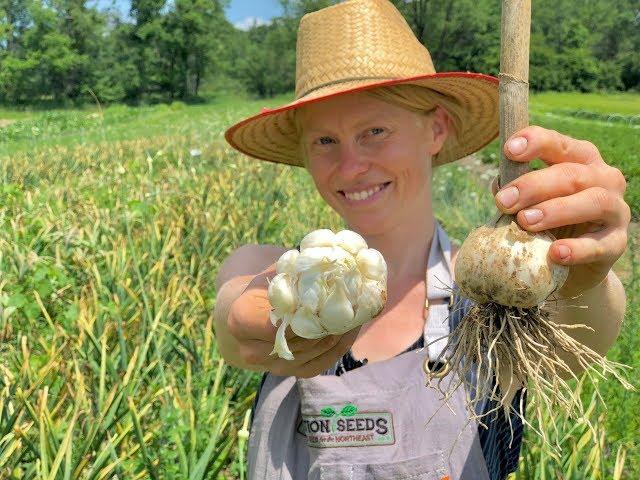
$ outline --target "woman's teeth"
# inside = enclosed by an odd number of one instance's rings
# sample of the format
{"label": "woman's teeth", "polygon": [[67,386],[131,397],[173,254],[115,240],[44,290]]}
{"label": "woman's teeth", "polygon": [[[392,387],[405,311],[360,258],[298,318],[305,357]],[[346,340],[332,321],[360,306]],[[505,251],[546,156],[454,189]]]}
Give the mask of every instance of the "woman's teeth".
{"label": "woman's teeth", "polygon": [[352,193],[345,193],[346,198],[353,201],[357,201],[364,200],[368,198],[379,191],[385,187],[381,184],[371,189],[364,191]]}

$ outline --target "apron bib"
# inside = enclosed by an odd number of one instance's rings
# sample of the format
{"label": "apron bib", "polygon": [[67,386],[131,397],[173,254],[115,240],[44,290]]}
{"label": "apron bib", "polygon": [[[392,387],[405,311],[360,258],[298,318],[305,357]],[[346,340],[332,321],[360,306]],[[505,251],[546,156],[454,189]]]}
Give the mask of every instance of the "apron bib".
{"label": "apron bib", "polygon": [[[446,337],[422,349],[409,351],[387,360],[367,364],[338,376],[322,375],[307,379],[267,375],[261,389],[249,438],[248,469],[250,480],[376,480],[380,479],[443,480],[488,480],[489,476],[480,444],[476,422],[469,422],[465,404],[465,391],[459,387],[446,406],[436,390],[425,386],[426,376],[423,370],[423,362],[437,359],[446,344]],[[427,270],[427,299],[449,298],[450,292],[439,287],[451,288],[450,245],[445,232],[436,221]],[[425,345],[449,333],[449,309],[446,303],[431,304],[424,332]],[[451,372],[444,377],[443,382],[457,381]]]}

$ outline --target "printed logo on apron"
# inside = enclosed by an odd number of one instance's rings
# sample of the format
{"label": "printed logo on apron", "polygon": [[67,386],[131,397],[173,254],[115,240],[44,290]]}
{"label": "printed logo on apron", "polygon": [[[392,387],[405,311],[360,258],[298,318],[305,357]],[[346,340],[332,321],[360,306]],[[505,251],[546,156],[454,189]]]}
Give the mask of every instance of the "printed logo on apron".
{"label": "printed logo on apron", "polygon": [[297,431],[301,434],[306,436],[310,447],[320,448],[343,447],[351,446],[356,447],[390,445],[395,444],[395,437],[393,425],[393,417],[391,412],[359,412],[356,406],[352,404],[346,404],[338,411],[331,406],[323,407],[318,414],[302,414],[302,419],[298,425]]}

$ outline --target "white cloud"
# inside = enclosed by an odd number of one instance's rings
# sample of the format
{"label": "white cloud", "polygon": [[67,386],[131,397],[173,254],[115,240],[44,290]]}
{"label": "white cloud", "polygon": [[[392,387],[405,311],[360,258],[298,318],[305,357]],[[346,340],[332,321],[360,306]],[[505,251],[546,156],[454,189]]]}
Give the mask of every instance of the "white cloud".
{"label": "white cloud", "polygon": [[271,21],[268,21],[260,17],[255,17],[251,16],[246,18],[235,23],[234,25],[237,29],[245,31],[249,30],[254,27],[258,26],[267,25],[271,23]]}

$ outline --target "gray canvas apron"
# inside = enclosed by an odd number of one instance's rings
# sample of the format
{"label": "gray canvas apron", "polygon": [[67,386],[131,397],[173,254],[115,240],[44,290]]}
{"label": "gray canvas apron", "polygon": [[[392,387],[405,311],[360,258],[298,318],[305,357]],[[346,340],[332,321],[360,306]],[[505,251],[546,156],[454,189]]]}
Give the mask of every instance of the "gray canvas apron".
{"label": "gray canvas apron", "polygon": [[[478,438],[477,422],[470,422],[464,405],[465,395],[463,388],[458,388],[446,407],[435,389],[426,387],[426,377],[422,367],[424,360],[437,358],[447,341],[443,340],[422,349],[409,351],[387,360],[368,364],[340,375],[323,375],[307,379],[266,375],[256,407],[248,445],[248,471],[250,480],[363,480],[367,479],[456,480],[488,480],[489,476]],[[445,285],[451,289],[450,244],[445,232],[437,222],[428,262],[427,277],[427,299],[449,298],[450,293],[438,287]],[[447,303],[431,304],[424,332],[425,345],[449,332]],[[448,374],[443,382],[455,381],[453,374]]]}

